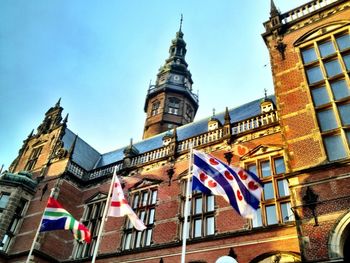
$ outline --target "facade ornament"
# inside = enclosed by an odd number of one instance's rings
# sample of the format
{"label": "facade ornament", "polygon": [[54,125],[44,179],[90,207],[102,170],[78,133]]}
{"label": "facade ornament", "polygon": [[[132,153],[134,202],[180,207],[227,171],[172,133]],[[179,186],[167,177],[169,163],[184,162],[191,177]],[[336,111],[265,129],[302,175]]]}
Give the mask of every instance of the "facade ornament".
{"label": "facade ornament", "polygon": [[276,44],[275,47],[278,51],[280,53],[282,61],[283,60],[285,60],[285,52],[287,45],[281,40],[283,39],[279,39],[277,42],[277,46]]}
{"label": "facade ornament", "polygon": [[314,192],[311,188],[311,187],[308,186],[305,194],[303,197],[303,199],[305,206],[309,208],[311,211],[314,218],[314,226],[318,226],[318,219],[316,211],[317,202],[319,198],[320,197],[316,194]]}

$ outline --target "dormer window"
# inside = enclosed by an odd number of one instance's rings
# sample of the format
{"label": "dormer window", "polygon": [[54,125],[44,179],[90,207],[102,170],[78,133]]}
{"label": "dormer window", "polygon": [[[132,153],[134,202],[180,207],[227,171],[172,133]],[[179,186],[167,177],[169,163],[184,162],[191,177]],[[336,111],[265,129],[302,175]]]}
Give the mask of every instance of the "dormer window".
{"label": "dormer window", "polygon": [[272,102],[270,101],[264,101],[261,105],[261,113],[267,113],[274,110],[274,106]]}
{"label": "dormer window", "polygon": [[172,114],[177,115],[179,114],[180,102],[180,100],[174,97],[172,97],[168,99],[168,113]]}
{"label": "dormer window", "polygon": [[159,113],[160,103],[159,101],[156,101],[152,103],[151,117],[152,116],[154,116],[158,114]]}

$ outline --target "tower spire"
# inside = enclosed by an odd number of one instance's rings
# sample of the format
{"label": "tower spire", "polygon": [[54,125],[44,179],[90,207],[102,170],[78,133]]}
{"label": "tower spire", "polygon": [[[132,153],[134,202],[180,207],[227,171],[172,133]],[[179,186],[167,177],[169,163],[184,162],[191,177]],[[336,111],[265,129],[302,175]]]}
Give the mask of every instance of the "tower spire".
{"label": "tower spire", "polygon": [[276,7],[276,6],[273,0],[271,0],[270,5],[271,6],[270,9],[270,16],[273,17],[278,16],[280,14],[277,8]]}
{"label": "tower spire", "polygon": [[181,14],[180,24],[179,31],[180,32],[182,32],[182,28],[183,18],[183,14]]}

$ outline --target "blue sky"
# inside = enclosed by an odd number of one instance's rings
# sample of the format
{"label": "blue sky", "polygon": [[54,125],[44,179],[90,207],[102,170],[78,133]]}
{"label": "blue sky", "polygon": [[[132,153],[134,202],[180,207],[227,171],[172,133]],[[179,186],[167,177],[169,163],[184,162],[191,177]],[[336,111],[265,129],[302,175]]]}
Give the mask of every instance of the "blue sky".
{"label": "blue sky", "polygon": [[[170,43],[179,27],[180,14],[184,15],[183,30],[188,51],[186,57],[194,81],[193,90],[199,90],[199,100],[200,104],[196,119],[206,118],[211,115],[214,107],[218,113],[227,107],[232,108],[263,96],[265,87],[271,95],[273,88],[268,52],[260,34],[264,32],[262,23],[269,18],[270,0],[223,0],[219,1],[205,0],[181,0],[177,1],[151,0],[147,1],[135,0],[106,0],[102,1],[78,0],[0,0],[0,168],[3,163],[6,169],[15,158],[24,140],[32,129],[36,129],[44,118],[44,113],[62,97],[61,105],[64,109],[63,115],[69,113],[68,127],[100,152],[104,153],[127,145],[131,137],[136,141],[141,140],[145,116],[143,109],[146,93],[150,80],[154,81],[159,68],[168,56],[168,50]],[[308,2],[304,0],[275,0],[276,5],[282,13]]]}

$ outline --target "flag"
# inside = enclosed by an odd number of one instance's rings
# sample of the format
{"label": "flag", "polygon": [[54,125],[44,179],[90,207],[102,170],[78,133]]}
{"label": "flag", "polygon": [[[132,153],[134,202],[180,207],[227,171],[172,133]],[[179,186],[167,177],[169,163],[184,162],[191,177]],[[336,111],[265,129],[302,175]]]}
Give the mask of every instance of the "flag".
{"label": "flag", "polygon": [[115,178],[113,188],[111,202],[108,213],[108,216],[117,217],[121,217],[127,215],[129,219],[135,228],[140,231],[141,231],[147,228],[144,224],[138,217],[128,203],[124,196],[124,194],[119,180],[115,173],[114,175],[113,174],[114,178]]}
{"label": "flag", "polygon": [[194,150],[193,173],[192,186],[192,190],[198,190],[206,194],[212,194],[221,196],[242,216],[246,218],[254,218],[255,212],[259,207],[263,188],[260,180],[256,175],[239,167],[231,167],[210,155]]}
{"label": "flag", "polygon": [[74,235],[75,239],[79,241],[85,241],[90,244],[91,239],[91,235],[89,230],[81,223],[72,216],[68,211],[63,208],[59,202],[50,196],[47,205],[44,212],[43,219],[41,224],[40,231],[41,232],[56,230],[71,230]]}

